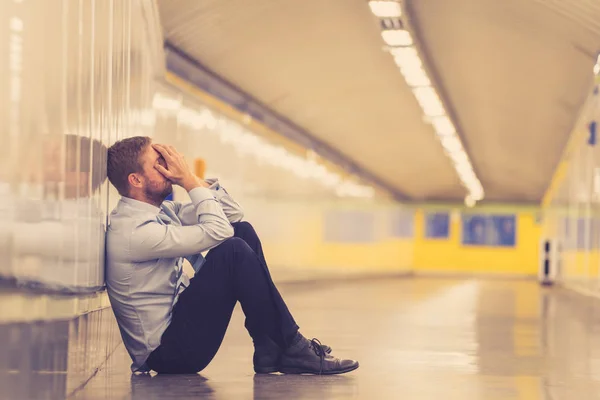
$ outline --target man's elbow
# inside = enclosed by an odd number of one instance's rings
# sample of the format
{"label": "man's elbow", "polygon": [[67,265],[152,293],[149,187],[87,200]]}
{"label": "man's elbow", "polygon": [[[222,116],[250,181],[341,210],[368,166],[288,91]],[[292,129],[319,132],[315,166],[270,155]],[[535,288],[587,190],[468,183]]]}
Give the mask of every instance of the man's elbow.
{"label": "man's elbow", "polygon": [[221,240],[223,240],[223,241],[233,237],[234,235],[234,229],[232,225],[231,224],[227,224],[225,225],[224,226],[222,232],[221,231],[222,236]]}
{"label": "man's elbow", "polygon": [[231,223],[237,223],[242,221],[244,217],[244,213],[242,210],[238,210],[238,211],[231,215],[229,219]]}

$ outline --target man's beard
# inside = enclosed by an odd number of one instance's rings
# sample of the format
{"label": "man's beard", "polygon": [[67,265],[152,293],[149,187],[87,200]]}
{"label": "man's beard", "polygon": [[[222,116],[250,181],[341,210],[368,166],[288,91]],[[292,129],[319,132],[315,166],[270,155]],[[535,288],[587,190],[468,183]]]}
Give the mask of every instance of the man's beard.
{"label": "man's beard", "polygon": [[170,182],[166,182],[162,188],[153,185],[149,185],[144,188],[144,192],[147,199],[153,203],[159,205],[163,202],[168,195],[172,193],[173,189],[172,190],[172,185]]}

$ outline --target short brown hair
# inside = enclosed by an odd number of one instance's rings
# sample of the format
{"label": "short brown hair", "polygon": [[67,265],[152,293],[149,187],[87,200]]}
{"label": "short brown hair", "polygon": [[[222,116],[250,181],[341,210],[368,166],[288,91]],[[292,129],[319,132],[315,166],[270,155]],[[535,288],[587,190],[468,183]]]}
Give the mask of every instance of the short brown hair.
{"label": "short brown hair", "polygon": [[126,196],[129,194],[129,185],[128,176],[132,173],[142,173],[142,166],[140,162],[140,156],[151,142],[151,138],[143,136],[137,136],[121,140],[115,143],[108,149],[107,164],[107,175],[109,180],[115,187],[121,195]]}

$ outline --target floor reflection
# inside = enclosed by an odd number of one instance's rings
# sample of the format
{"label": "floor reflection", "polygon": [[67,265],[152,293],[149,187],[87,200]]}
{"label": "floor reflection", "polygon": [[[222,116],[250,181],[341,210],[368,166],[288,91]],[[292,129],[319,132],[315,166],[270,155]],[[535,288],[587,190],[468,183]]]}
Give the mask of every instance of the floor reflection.
{"label": "floor reflection", "polygon": [[355,282],[300,290],[284,289],[283,295],[306,335],[315,336],[334,347],[334,354],[358,359],[362,366],[351,374],[335,376],[256,375],[252,368],[252,343],[245,330],[243,314],[237,308],[223,344],[213,362],[200,375],[131,375],[131,360],[121,344],[85,387],[76,388],[91,375],[90,368],[111,347],[106,344],[115,321],[94,315],[68,322],[0,325],[0,399],[59,399],[76,390],[72,398],[89,400],[198,398],[215,399],[397,399],[502,399],[545,400],[600,399],[600,302],[557,288],[540,288],[536,282],[509,281],[407,279],[394,281]]}
{"label": "floor reflection", "polygon": [[144,374],[140,375],[131,375],[131,399],[136,400],[152,400],[175,399],[197,398],[208,399],[214,399],[214,390],[206,378],[200,374],[182,375],[153,375]]}
{"label": "floor reflection", "polygon": [[34,399],[63,399],[77,389],[93,374],[96,369],[120,343],[119,334],[110,308],[85,314],[73,320],[41,321],[29,323],[0,323],[0,399],[17,399],[21,400]]}
{"label": "floor reflection", "polygon": [[314,376],[280,375],[255,375],[253,379],[253,399],[257,400],[272,399],[306,400],[340,398],[338,399],[355,398],[358,394],[358,388],[357,383],[354,377],[350,375],[344,375],[324,376],[318,377]]}
{"label": "floor reflection", "polygon": [[[354,378],[350,376],[325,376],[321,377],[272,374],[270,375],[254,375],[251,395],[254,400],[274,399],[305,400],[333,398],[355,398],[358,394],[358,387]],[[132,375],[130,398],[134,400],[151,400],[196,398],[209,399],[236,397],[225,395],[231,392],[226,388],[214,389],[219,383],[213,383],[201,374],[195,375]],[[243,397],[247,397],[250,393],[244,390]]]}

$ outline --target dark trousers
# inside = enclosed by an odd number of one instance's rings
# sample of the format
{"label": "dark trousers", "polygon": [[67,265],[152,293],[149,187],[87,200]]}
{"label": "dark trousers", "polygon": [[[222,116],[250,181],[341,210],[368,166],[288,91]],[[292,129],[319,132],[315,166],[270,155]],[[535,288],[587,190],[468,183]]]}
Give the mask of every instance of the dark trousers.
{"label": "dark trousers", "polygon": [[162,335],[160,346],[152,352],[147,361],[148,366],[153,370],[160,373],[195,373],[204,369],[211,361],[220,347],[237,301],[239,301],[246,317],[245,326],[254,341],[259,342],[267,336],[284,348],[299,329],[272,280],[263,253],[261,243],[253,227],[247,222],[234,223],[234,237],[222,243],[208,252],[205,263],[200,270],[190,281],[189,287],[184,290],[173,310],[171,323]]}

